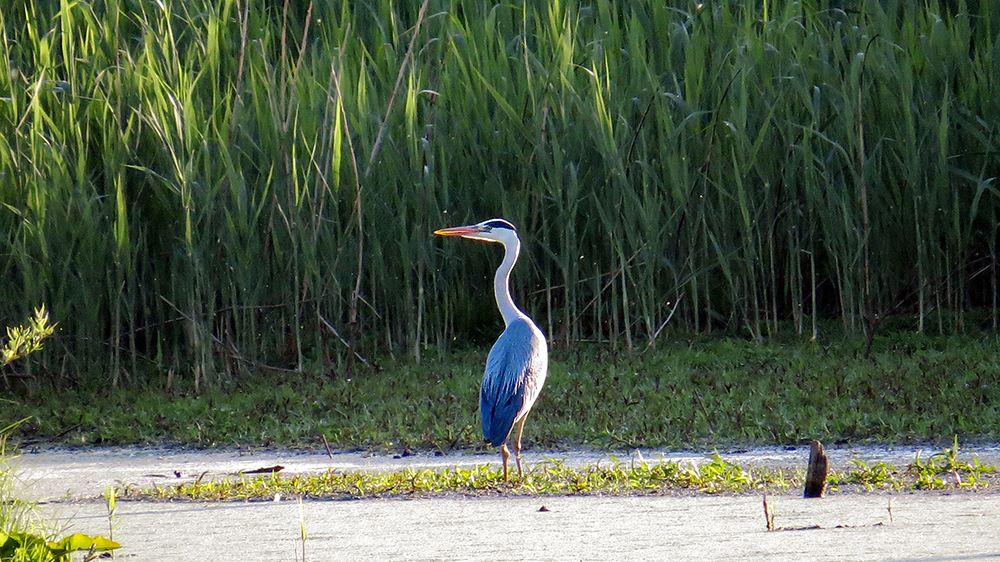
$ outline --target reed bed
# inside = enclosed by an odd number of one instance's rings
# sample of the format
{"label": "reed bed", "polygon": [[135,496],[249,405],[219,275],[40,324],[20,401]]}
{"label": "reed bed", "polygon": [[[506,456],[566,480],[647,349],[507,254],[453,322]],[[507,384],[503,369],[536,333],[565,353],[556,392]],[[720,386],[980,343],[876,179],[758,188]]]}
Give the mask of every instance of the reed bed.
{"label": "reed bed", "polygon": [[364,3],[242,0],[62,2],[18,2],[0,13],[0,253],[0,318],[11,324],[44,302],[60,330],[30,367],[61,383],[226,386],[246,372],[353,374],[360,362],[420,359],[423,354],[490,342],[501,327],[486,283],[499,257],[491,248],[435,241],[433,229],[504,215],[518,226],[526,247],[514,276],[514,296],[562,349],[593,341],[624,352],[654,347],[665,332],[689,334],[723,331],[759,341],[789,332],[815,338],[831,318],[840,332],[871,335],[889,318],[905,331],[954,333],[997,328],[1000,102],[1000,16],[992,2],[810,1],[629,2],[468,3],[429,0],[420,6],[379,0]]}

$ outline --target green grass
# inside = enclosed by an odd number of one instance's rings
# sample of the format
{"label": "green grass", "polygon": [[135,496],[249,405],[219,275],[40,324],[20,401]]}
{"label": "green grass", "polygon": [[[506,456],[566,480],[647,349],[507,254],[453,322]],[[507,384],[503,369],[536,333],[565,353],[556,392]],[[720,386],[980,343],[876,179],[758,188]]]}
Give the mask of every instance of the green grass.
{"label": "green grass", "polygon": [[[660,351],[635,356],[615,355],[600,345],[570,354],[555,352],[546,385],[527,422],[523,441],[529,450],[591,449],[611,451],[655,447],[708,449],[747,444],[799,444],[816,438],[824,442],[922,444],[947,445],[955,434],[965,443],[1000,438],[1000,419],[994,399],[1000,384],[1000,343],[995,336],[914,336],[906,333],[874,341],[871,357],[865,359],[863,338],[849,338],[823,345],[795,337],[762,345],[744,340],[717,337],[672,341]],[[384,361],[382,370],[364,371],[352,379],[287,374],[276,385],[271,372],[223,388],[195,393],[191,386],[176,385],[170,392],[153,386],[128,390],[84,385],[19,397],[5,403],[3,416],[29,417],[14,436],[23,443],[40,441],[71,445],[165,444],[198,447],[281,447],[323,449],[323,436],[336,450],[485,450],[479,431],[478,394],[485,354],[485,349],[427,359],[419,365]]]}
{"label": "green grass", "polygon": [[623,464],[614,459],[607,463],[578,468],[569,467],[558,461],[549,461],[526,467],[522,480],[504,481],[502,471],[483,465],[470,468],[448,468],[440,470],[408,470],[382,473],[329,471],[318,475],[309,475],[224,478],[218,481],[189,483],[163,488],[125,490],[125,497],[132,499],[163,500],[272,500],[275,496],[335,499],[387,497],[420,497],[438,494],[459,493],[473,496],[506,495],[554,495],[659,493],[670,490],[707,493],[723,493],[748,492],[762,489],[783,491],[796,484],[779,470],[746,470],[717,456],[705,463],[683,467],[675,462]]}
{"label": "green grass", "polygon": [[492,250],[434,241],[433,229],[502,215],[517,223],[526,245],[515,276],[515,296],[560,349],[597,341],[625,353],[664,344],[667,333],[689,336],[717,331],[761,341],[779,336],[785,321],[804,335],[874,334],[899,314],[913,315],[912,331],[959,335],[997,327],[1000,109],[999,13],[992,1],[686,1],[495,3],[428,0],[424,19],[413,3],[232,0],[15,2],[0,18],[0,319],[19,319],[44,302],[61,329],[21,374],[51,385],[165,386],[167,379],[202,390],[246,385],[260,364],[301,374],[314,362],[331,375],[348,376],[356,356],[412,360],[493,339],[500,323],[484,284],[499,259]]}

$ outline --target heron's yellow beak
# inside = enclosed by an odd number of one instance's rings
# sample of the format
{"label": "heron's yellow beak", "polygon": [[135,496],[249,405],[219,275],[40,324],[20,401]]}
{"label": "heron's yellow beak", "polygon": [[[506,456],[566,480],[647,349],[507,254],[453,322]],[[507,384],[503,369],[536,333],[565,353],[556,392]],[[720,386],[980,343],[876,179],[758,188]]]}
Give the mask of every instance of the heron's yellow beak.
{"label": "heron's yellow beak", "polygon": [[478,234],[481,230],[478,226],[474,225],[464,226],[441,229],[434,231],[434,234],[444,236],[465,236]]}

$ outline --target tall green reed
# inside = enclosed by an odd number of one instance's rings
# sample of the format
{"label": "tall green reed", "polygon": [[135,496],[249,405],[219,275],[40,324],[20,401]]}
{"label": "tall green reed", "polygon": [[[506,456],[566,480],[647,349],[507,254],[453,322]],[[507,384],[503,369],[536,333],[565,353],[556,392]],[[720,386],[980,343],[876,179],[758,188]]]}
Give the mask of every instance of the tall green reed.
{"label": "tall green reed", "polygon": [[21,317],[29,306],[45,301],[63,330],[39,361],[46,371],[77,383],[231,385],[249,368],[287,377],[303,372],[346,373],[355,359],[419,358],[457,344],[491,342],[501,325],[487,290],[498,256],[494,248],[440,244],[428,234],[438,227],[504,215],[516,223],[527,246],[513,278],[515,297],[561,348],[592,340],[625,351],[653,347],[664,329],[688,333],[726,330],[759,340],[777,335],[789,320],[798,333],[819,337],[819,318],[840,318],[844,331],[870,333],[887,316],[913,314],[909,329],[949,332],[996,325],[997,153],[1000,124],[998,17],[989,3],[863,2],[848,11],[834,1],[746,3],[551,2],[544,6],[428,1],[426,11],[389,2],[312,4],[301,1],[117,2],[22,3],[3,13],[0,64],[0,189],[4,238],[0,315]]}

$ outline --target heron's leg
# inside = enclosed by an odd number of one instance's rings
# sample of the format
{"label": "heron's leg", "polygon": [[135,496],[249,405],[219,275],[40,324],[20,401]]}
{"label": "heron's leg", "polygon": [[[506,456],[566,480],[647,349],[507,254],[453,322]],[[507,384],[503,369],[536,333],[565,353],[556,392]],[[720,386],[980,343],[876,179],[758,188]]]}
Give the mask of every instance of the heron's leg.
{"label": "heron's leg", "polygon": [[514,447],[516,461],[519,475],[519,479],[523,477],[522,466],[520,457],[521,447],[521,438],[526,417],[525,415],[518,423],[518,427],[515,440]]}
{"label": "heron's leg", "polygon": [[501,448],[501,452],[503,464],[503,468],[504,478],[505,482],[508,482],[508,461],[510,456],[510,452],[508,448],[506,443],[504,443]]}

